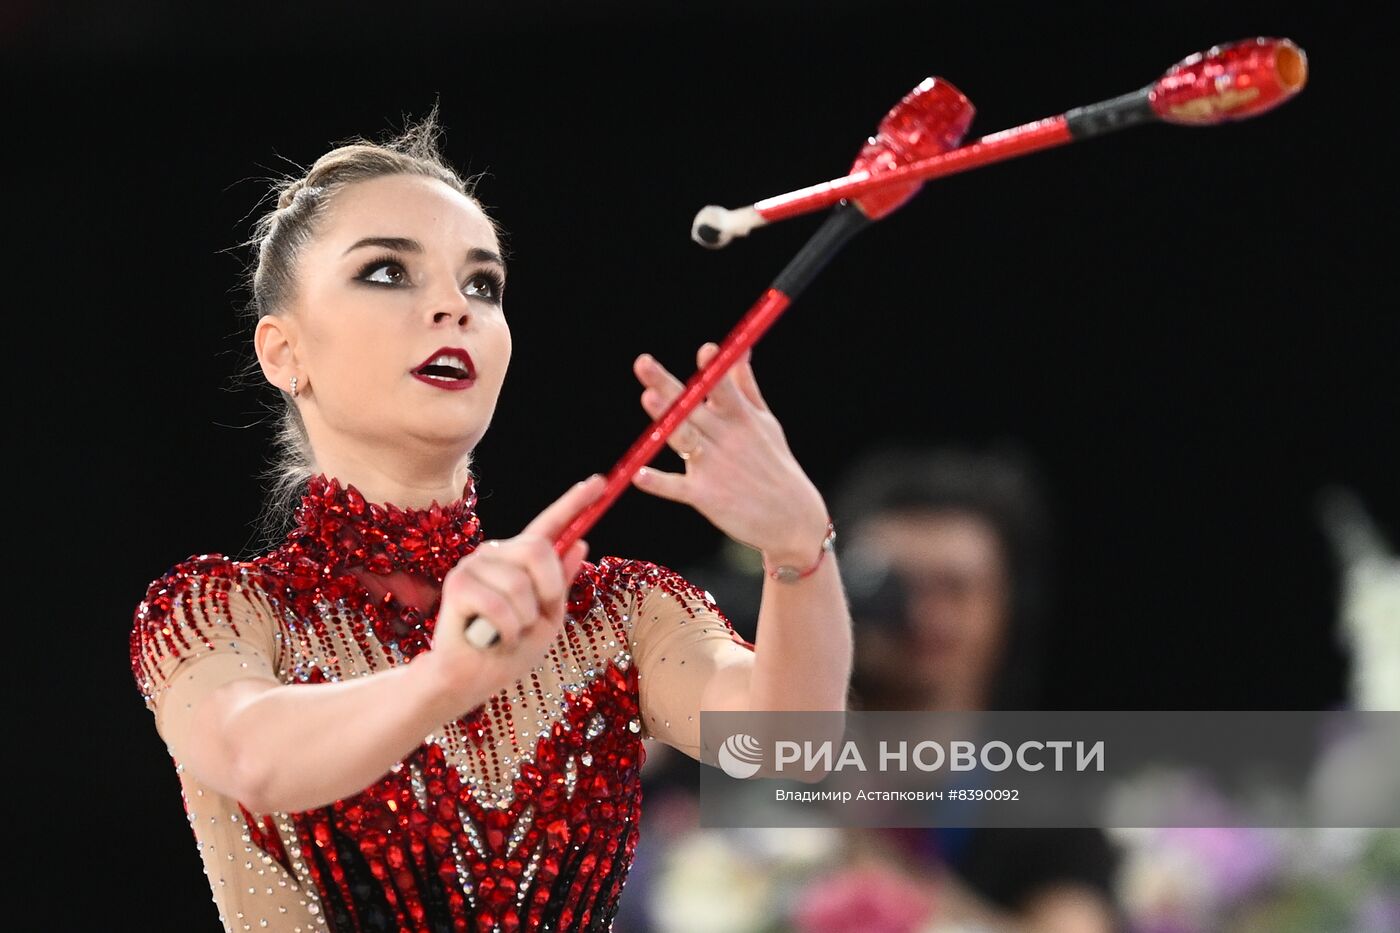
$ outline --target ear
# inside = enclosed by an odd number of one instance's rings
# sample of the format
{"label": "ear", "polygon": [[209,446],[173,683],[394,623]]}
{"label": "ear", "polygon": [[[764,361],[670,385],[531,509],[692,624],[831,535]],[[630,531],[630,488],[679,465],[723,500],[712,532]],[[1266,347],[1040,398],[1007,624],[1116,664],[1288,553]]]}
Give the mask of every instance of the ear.
{"label": "ear", "polygon": [[305,382],[305,374],[300,374],[295,351],[296,343],[295,322],[284,316],[269,314],[263,316],[256,325],[254,336],[254,350],[264,375],[272,385],[290,393],[292,377],[300,375]]}

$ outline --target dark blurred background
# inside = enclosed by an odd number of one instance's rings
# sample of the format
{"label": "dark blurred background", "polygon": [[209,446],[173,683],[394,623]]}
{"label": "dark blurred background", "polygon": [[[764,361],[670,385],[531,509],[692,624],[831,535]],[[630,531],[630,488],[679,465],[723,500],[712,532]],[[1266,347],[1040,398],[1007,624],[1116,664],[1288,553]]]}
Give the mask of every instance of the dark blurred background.
{"label": "dark blurred background", "polygon": [[[266,176],[297,170],[349,135],[381,138],[440,100],[448,155],[482,180],[477,193],[509,233],[514,361],[492,429],[476,452],[486,534],[510,536],[571,481],[612,464],[646,423],[629,362],[644,349],[688,375],[699,343],[722,336],[820,222],[811,217],[763,230],[717,254],[689,242],[689,220],[706,203],[735,206],[841,174],[886,110],[928,74],[946,77],[977,105],[976,136],[1136,89],[1189,53],[1249,35],[1288,35],[1309,53],[1311,83],[1298,99],[1254,121],[1208,129],[1150,126],[933,183],[918,199],[853,242],[756,349],[754,369],[801,462],[823,490],[876,441],[1016,443],[1040,463],[1054,516],[1056,598],[1045,635],[1050,708],[1325,708],[1343,702],[1348,668],[1335,631],[1337,576],[1314,502],[1327,483],[1351,487],[1394,541],[1400,517],[1399,348],[1384,153],[1367,144],[1386,90],[1368,16],[1349,3],[1005,4],[722,2],[671,7],[643,2],[202,6],[134,0],[122,4],[10,2],[0,20],[9,111],[11,228],[24,348],[35,355],[26,409],[45,445],[46,533],[56,536],[34,592],[71,594],[82,632],[64,668],[64,722],[84,721],[83,751],[146,857],[140,875],[177,880],[161,913],[209,922],[209,892],[180,813],[176,780],[126,665],[130,616],[148,581],[193,552],[248,552],[270,432],[259,393],[235,388],[233,376],[250,354],[239,283]],[[692,566],[717,551],[720,534],[696,513],[630,491],[590,536],[593,550]],[[131,871],[119,867],[96,882],[133,895]],[[37,231],[39,270],[17,251]]]}

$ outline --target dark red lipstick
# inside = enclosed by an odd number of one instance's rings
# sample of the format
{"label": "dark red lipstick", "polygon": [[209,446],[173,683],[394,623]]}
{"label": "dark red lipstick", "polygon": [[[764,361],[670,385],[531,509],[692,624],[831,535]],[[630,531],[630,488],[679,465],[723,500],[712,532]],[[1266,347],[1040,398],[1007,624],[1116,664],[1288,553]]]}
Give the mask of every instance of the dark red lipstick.
{"label": "dark red lipstick", "polygon": [[421,381],[440,389],[455,390],[470,388],[475,383],[476,371],[470,355],[463,347],[443,347],[434,352],[422,363],[411,371],[412,375]]}

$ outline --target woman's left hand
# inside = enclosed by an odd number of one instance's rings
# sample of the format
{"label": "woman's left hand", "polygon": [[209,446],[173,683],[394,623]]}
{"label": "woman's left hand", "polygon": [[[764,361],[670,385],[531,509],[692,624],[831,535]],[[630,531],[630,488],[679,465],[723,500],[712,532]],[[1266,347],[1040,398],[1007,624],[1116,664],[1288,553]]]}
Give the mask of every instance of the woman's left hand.
{"label": "woman's left hand", "polygon": [[[822,496],[794,458],[781,427],[761,395],[746,351],[712,390],[710,394],[670,436],[667,443],[685,460],[685,473],[671,473],[644,466],[632,480],[643,491],[691,506],[736,541],[762,551],[772,565],[808,566],[816,559],[826,533],[827,511]],[[684,389],[684,384],[647,353],[634,360],[634,372],[645,387],[640,399],[649,417],[659,418]],[[718,345],[709,341],[697,351],[697,366],[703,366],[718,353]]]}

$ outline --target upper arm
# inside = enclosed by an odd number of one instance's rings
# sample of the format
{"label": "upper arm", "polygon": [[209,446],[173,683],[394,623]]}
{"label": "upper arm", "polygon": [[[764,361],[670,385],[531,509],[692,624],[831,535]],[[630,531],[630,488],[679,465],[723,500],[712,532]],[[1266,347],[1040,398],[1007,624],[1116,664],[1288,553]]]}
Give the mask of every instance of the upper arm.
{"label": "upper arm", "polygon": [[[219,717],[203,707],[244,701],[248,694],[281,684],[276,674],[276,615],[262,588],[230,562],[221,560],[181,564],[152,585],[136,612],[131,637],[131,668],[146,707],[153,713],[157,730],[177,762],[188,766],[211,785],[227,791],[235,780],[227,773],[232,763],[220,759]],[[238,681],[253,681],[238,688],[220,689]]]}
{"label": "upper arm", "polygon": [[737,634],[724,614],[709,595],[667,568],[651,564],[647,587],[638,595],[631,644],[639,678],[639,696],[644,734],[658,739],[699,761],[700,757],[700,710],[744,710],[747,705],[748,685],[754,658],[754,646]]}

